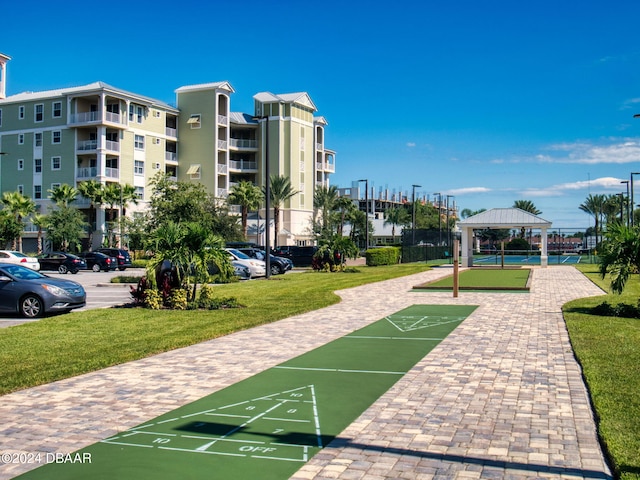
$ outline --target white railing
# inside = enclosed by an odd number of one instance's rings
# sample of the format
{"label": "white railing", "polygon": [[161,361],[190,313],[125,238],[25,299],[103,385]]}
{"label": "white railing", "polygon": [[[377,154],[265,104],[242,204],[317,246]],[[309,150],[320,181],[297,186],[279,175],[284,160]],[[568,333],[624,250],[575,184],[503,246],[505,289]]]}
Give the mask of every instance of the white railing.
{"label": "white railing", "polygon": [[217,118],[218,124],[223,125],[227,125],[228,123],[228,117],[227,117],[223,115],[217,115]]}
{"label": "white railing", "polygon": [[333,172],[335,172],[335,166],[333,163],[323,162],[317,162],[316,165],[316,169],[320,171]]}
{"label": "white railing", "polygon": [[316,150],[321,151],[319,150],[323,150],[323,144],[321,143],[316,143]]}
{"label": "white railing", "polygon": [[218,140],[217,145],[218,145],[218,149],[225,150],[227,149],[227,141],[223,140]]}
{"label": "white railing", "polygon": [[243,139],[232,139],[234,138],[230,139],[230,146],[238,148],[250,148],[257,149],[258,145],[257,140]]}
{"label": "white railing", "polygon": [[88,112],[76,113],[71,115],[70,123],[79,123],[94,122],[99,120],[100,118],[99,112],[96,111],[92,112]]}
{"label": "white railing", "polygon": [[231,160],[230,163],[229,167],[232,169],[239,170],[257,170],[257,162],[253,161],[240,160],[240,161],[235,160]]}
{"label": "white railing", "polygon": [[79,167],[77,171],[77,178],[93,178],[97,176],[97,167]]}
{"label": "white railing", "polygon": [[119,113],[107,112],[109,111],[105,112],[105,120],[109,122],[114,123],[120,124],[121,122],[121,116]]}
{"label": "white railing", "polygon": [[105,170],[105,175],[110,178],[119,178],[119,170],[118,168],[114,168],[106,167]]}
{"label": "white railing", "polygon": [[97,148],[97,140],[86,140],[82,141],[78,141],[77,148],[78,151],[87,151],[96,150]]}
{"label": "white railing", "polygon": [[165,130],[165,132],[167,136],[176,138],[177,136],[177,129],[175,128],[166,127]]}
{"label": "white railing", "polygon": [[304,137],[300,143],[300,149],[301,151],[305,151],[305,146]]}
{"label": "white railing", "polygon": [[170,161],[176,161],[177,157],[177,153],[175,152],[166,151],[165,154],[165,160]]}
{"label": "white railing", "polygon": [[218,188],[217,191],[217,197],[224,198],[225,198],[228,196],[228,192],[226,189],[222,188]]}
{"label": "white railing", "polygon": [[118,152],[120,151],[120,147],[119,143],[120,142],[107,140],[105,145],[107,150],[111,151]]}
{"label": "white railing", "polygon": [[304,172],[305,170],[305,163],[302,159],[299,163],[299,168],[301,172]]}
{"label": "white railing", "polygon": [[217,167],[217,172],[223,174],[227,174],[228,168],[227,170],[227,165],[223,164],[218,164]]}

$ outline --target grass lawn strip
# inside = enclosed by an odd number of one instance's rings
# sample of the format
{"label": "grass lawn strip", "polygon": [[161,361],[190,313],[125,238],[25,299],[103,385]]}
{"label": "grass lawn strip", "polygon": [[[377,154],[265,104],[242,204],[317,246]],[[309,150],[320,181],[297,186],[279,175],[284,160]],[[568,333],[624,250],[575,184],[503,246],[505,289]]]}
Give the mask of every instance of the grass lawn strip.
{"label": "grass lawn strip", "polygon": [[[461,271],[459,275],[459,289],[478,291],[484,290],[499,291],[529,291],[531,273],[531,269],[527,268],[507,268],[503,269],[485,268],[474,268]],[[415,286],[414,289],[421,290],[452,290],[453,286],[453,274],[439,280]]]}
{"label": "grass lawn strip", "polygon": [[341,432],[463,321],[477,307],[465,305],[414,305],[316,349],[190,404],[79,451],[80,455],[91,454],[91,464],[49,464],[25,474],[18,478],[115,479],[157,480],[183,478],[286,479]]}

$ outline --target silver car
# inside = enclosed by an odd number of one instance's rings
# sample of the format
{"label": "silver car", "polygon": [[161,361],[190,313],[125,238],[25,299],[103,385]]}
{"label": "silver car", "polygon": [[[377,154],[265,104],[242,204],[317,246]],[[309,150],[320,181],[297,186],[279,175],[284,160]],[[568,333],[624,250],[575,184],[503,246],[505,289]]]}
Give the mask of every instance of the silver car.
{"label": "silver car", "polygon": [[35,318],[51,312],[66,312],[76,308],[80,308],[86,306],[86,293],[81,285],[73,281],[50,277],[23,266],[5,263],[0,263],[0,312],[13,313],[18,313],[27,318]]}

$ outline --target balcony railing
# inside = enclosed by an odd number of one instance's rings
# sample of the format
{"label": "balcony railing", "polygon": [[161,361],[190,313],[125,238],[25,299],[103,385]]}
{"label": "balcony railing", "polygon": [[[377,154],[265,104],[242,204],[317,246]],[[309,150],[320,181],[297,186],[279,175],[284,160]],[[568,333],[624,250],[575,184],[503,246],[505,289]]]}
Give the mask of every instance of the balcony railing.
{"label": "balcony railing", "polygon": [[228,117],[227,117],[223,115],[217,115],[217,118],[218,124],[223,125],[228,125]]}
{"label": "balcony railing", "polygon": [[77,178],[93,178],[97,176],[97,168],[95,167],[79,167],[77,171]]}
{"label": "balcony railing", "polygon": [[218,145],[218,149],[225,150],[227,149],[227,141],[223,140],[218,140],[217,145]]}
{"label": "balcony railing", "polygon": [[225,198],[228,196],[228,192],[226,189],[222,188],[218,188],[217,191],[217,197],[221,198]]}
{"label": "balcony railing", "polygon": [[245,148],[256,149],[258,148],[258,144],[257,140],[245,139],[237,139],[231,138],[230,141],[230,146],[238,148]]}
{"label": "balcony railing", "polygon": [[83,141],[78,141],[77,148],[78,151],[88,151],[97,150],[97,140],[85,140]]}
{"label": "balcony railing", "polygon": [[115,152],[120,152],[120,147],[119,143],[120,142],[107,140],[105,145],[107,150]]}
{"label": "balcony railing", "polygon": [[324,149],[323,144],[321,143],[316,143],[316,150],[320,151]]}
{"label": "balcony railing", "polygon": [[232,160],[229,162],[229,166],[231,169],[238,170],[257,170],[257,162],[253,161],[239,160]]}
{"label": "balcony railing", "polygon": [[77,123],[97,122],[101,118],[98,111],[94,111],[92,112],[84,112],[72,114],[69,122],[73,124]]}
{"label": "balcony railing", "polygon": [[317,162],[316,165],[316,169],[320,171],[333,172],[335,172],[335,164],[326,162]]}
{"label": "balcony railing", "polygon": [[175,152],[166,151],[165,154],[165,160],[168,161],[177,161],[177,153]]}
{"label": "balcony railing", "polygon": [[120,124],[121,122],[121,116],[119,113],[107,112],[109,111],[105,112],[105,120],[108,122]]}
{"label": "balcony railing", "polygon": [[222,164],[218,164],[217,167],[217,173],[223,174],[227,174],[228,171],[227,166],[228,165]]}
{"label": "balcony railing", "polygon": [[165,133],[167,136],[177,138],[177,129],[175,128],[166,127],[165,129]]}
{"label": "balcony railing", "polygon": [[105,170],[105,175],[110,178],[119,178],[119,170],[118,168],[114,168],[106,167]]}

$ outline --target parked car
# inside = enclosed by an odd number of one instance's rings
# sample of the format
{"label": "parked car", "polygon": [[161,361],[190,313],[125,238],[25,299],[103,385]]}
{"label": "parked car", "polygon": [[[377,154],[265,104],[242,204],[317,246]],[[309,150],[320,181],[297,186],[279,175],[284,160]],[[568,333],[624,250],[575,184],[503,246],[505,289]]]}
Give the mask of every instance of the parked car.
{"label": "parked car", "polygon": [[50,253],[46,253],[36,256],[40,265],[40,270],[46,270],[57,271],[62,274],[66,274],[68,272],[75,274],[82,269],[86,269],[86,262],[81,258],[75,255],[64,252],[52,252]]}
{"label": "parked car", "polygon": [[4,250],[0,250],[0,262],[7,263],[18,264],[32,269],[32,270],[40,271],[40,264],[37,258],[28,256],[20,252],[14,251]]}
{"label": "parked car", "polygon": [[52,278],[35,271],[29,268],[18,265],[6,263],[0,263],[0,311],[18,313],[27,318],[34,318],[50,312],[63,312],[78,308],[84,307],[86,303],[86,293],[81,285],[73,281],[57,278]]}
{"label": "parked car", "polygon": [[[270,255],[270,269],[272,275],[283,274],[287,271],[293,269],[293,262],[289,259],[282,257],[278,257],[274,255]],[[238,248],[237,250],[243,253],[252,258],[264,261],[265,259],[265,251],[255,248]]]}
{"label": "parked car", "polygon": [[236,260],[232,260],[232,264],[234,268],[234,275],[238,277],[241,280],[249,280],[251,277],[251,271],[249,267],[240,262]]}
{"label": "parked car", "polygon": [[264,261],[259,260],[251,258],[245,254],[235,249],[227,248],[224,250],[229,253],[233,260],[235,260],[249,268],[251,272],[251,278],[257,277],[266,276],[266,266]]}
{"label": "parked car", "polygon": [[297,266],[311,266],[313,261],[313,257],[319,248],[315,246],[281,246],[274,249],[273,254],[280,257],[289,258]]}
{"label": "parked car", "polygon": [[108,255],[108,256],[117,258],[118,265],[117,267],[120,271],[124,271],[127,268],[133,267],[130,254],[127,250],[115,248],[99,248],[95,251]]}
{"label": "parked car", "polygon": [[99,252],[83,252],[77,255],[84,259],[86,263],[86,268],[95,271],[93,272],[116,270],[118,262],[116,257],[111,257],[103,253]]}

